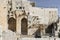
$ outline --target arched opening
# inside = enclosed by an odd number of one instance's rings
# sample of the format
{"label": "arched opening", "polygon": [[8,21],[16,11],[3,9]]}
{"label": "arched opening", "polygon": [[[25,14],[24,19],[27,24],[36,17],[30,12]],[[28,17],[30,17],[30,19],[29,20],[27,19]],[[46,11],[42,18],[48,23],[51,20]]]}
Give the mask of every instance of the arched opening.
{"label": "arched opening", "polygon": [[27,35],[28,32],[27,27],[28,25],[26,17],[25,19],[24,17],[21,21],[21,34],[26,35]]}
{"label": "arched opening", "polygon": [[43,27],[42,29],[43,25],[41,24],[38,24],[38,26],[35,26],[39,28],[36,30],[37,31],[32,34],[35,35],[35,38],[41,38],[42,34],[41,36],[42,31]]}
{"label": "arched opening", "polygon": [[40,27],[35,33],[35,38],[41,38],[41,34]]}
{"label": "arched opening", "polygon": [[16,18],[15,20],[12,16],[10,19],[9,17],[8,24],[8,29],[14,32],[16,32]]}
{"label": "arched opening", "polygon": [[48,33],[50,37],[53,36],[54,36],[54,30],[55,32],[54,28],[54,24],[53,23],[47,27],[45,31],[46,31],[47,35]]}

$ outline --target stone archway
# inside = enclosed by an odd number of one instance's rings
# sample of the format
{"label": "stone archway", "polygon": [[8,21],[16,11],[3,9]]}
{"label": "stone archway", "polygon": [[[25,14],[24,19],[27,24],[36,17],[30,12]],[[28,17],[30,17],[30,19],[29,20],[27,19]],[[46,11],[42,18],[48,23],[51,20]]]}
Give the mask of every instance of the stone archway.
{"label": "stone archway", "polygon": [[16,32],[16,18],[15,20],[12,16],[10,19],[9,17],[8,24],[8,29],[14,31],[12,32]]}
{"label": "stone archway", "polygon": [[28,31],[27,27],[28,25],[26,17],[25,19],[24,17],[21,21],[21,34],[23,35],[27,35]]}

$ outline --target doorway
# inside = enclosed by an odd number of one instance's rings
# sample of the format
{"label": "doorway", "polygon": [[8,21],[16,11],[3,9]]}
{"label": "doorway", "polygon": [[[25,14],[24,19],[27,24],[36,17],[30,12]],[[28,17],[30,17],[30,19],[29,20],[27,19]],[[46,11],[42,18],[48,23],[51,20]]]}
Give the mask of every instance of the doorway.
{"label": "doorway", "polygon": [[27,35],[28,31],[27,27],[28,25],[26,17],[25,19],[24,17],[21,21],[21,34],[26,35]]}
{"label": "doorway", "polygon": [[14,32],[16,32],[16,18],[15,20],[12,16],[10,19],[9,17],[8,24],[8,29]]}

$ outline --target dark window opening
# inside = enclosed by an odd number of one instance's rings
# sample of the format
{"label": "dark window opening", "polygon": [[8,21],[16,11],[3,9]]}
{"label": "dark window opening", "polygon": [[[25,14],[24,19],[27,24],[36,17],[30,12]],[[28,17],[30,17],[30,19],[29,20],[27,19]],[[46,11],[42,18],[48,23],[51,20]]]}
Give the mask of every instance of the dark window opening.
{"label": "dark window opening", "polygon": [[25,8],[24,6],[23,9]]}
{"label": "dark window opening", "polygon": [[19,9],[22,9],[22,7],[19,7]]}
{"label": "dark window opening", "polygon": [[18,7],[15,8],[18,9]]}
{"label": "dark window opening", "polygon": [[10,13],[10,11],[7,12]]}
{"label": "dark window opening", "polygon": [[13,8],[10,8],[10,12],[12,9]]}
{"label": "dark window opening", "polygon": [[36,19],[39,20],[39,18]]}

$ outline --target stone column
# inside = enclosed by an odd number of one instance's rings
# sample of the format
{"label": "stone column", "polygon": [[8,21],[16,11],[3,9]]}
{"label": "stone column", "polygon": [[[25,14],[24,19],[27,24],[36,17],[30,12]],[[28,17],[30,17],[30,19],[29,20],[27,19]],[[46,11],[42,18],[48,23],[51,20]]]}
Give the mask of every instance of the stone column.
{"label": "stone column", "polygon": [[20,33],[21,35],[21,21],[20,17],[17,18],[17,22],[16,25],[17,23],[16,30],[19,35]]}

